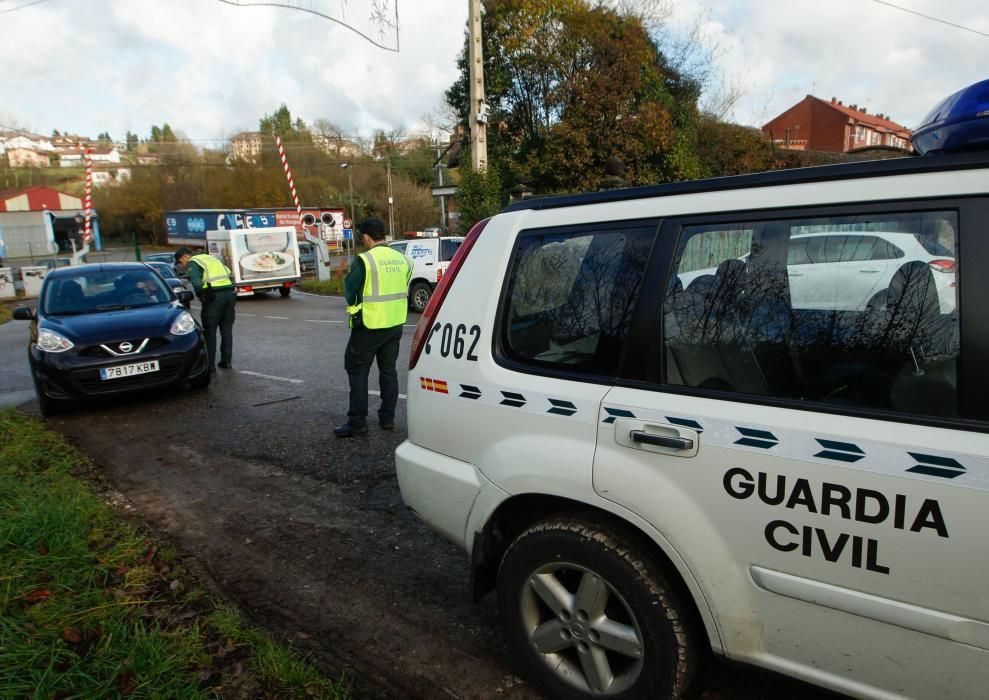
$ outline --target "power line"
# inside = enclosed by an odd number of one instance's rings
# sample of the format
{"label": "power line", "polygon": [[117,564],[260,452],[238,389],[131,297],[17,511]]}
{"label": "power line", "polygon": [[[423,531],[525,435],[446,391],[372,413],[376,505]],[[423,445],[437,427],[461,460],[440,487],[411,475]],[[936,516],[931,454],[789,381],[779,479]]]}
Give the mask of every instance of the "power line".
{"label": "power line", "polygon": [[925,19],[943,24],[985,37],[989,38],[989,34],[966,26],[925,14],[899,6],[885,0],[872,0],[873,2],[920,17]]}
{"label": "power line", "polygon": [[[16,11],[17,10],[23,9],[49,1],[50,0],[28,0],[23,4],[13,7],[6,9],[0,9],[0,14],[2,14]],[[12,0],[16,2],[18,0]]]}

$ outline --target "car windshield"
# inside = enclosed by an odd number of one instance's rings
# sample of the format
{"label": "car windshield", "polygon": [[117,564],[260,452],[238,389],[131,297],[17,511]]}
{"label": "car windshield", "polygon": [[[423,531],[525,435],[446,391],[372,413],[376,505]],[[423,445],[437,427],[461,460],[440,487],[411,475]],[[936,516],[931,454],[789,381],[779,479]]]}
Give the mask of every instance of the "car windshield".
{"label": "car windshield", "polygon": [[104,270],[83,271],[73,275],[62,275],[48,279],[44,288],[41,308],[46,315],[74,315],[126,309],[148,306],[171,302],[173,294],[160,276],[148,269]]}

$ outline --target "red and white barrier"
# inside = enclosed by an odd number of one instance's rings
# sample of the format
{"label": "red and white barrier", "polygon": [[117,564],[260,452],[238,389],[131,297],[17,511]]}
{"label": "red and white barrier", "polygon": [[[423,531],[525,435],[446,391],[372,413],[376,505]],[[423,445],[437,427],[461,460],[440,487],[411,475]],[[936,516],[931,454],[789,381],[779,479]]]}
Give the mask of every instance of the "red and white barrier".
{"label": "red and white barrier", "polygon": [[92,243],[91,217],[92,207],[93,172],[92,163],[92,148],[85,148],[85,155],[86,178],[85,183],[85,197],[84,202],[85,216],[83,245],[87,246]]}
{"label": "red and white barrier", "polygon": [[288,183],[298,215],[299,220],[301,225],[303,219],[302,208],[293,179],[292,173],[288,164],[284,149],[279,135],[275,135],[275,139],[279,154]]}

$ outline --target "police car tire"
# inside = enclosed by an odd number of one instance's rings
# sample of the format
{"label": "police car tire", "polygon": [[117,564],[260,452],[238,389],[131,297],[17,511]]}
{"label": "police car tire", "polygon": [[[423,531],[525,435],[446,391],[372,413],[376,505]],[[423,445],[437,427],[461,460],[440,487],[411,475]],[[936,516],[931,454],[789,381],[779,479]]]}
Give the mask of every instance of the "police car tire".
{"label": "police car tire", "polygon": [[[634,544],[638,539],[631,531],[578,517],[557,516],[528,528],[512,543],[501,561],[497,583],[499,615],[507,641],[525,676],[553,698],[676,698],[682,696],[692,680],[698,661],[698,638],[691,618],[661,570]],[[622,663],[628,675],[627,686],[616,692],[603,693],[568,681],[566,674],[580,668],[576,646],[560,653],[571,663],[561,665],[555,655],[545,655],[532,646],[529,629],[536,625],[557,620],[566,627],[563,617],[552,613],[541,601],[534,606],[542,611],[533,618],[534,602],[538,596],[529,585],[537,572],[544,573],[548,569],[558,573],[572,594],[581,576],[589,572],[599,577],[609,589],[609,602],[604,612],[609,618],[637,628],[641,642],[641,663],[618,654],[610,671],[622,671]],[[578,643],[578,636],[593,640],[593,624],[573,631],[561,631],[561,637]]]}
{"label": "police car tire", "polygon": [[412,285],[409,293],[410,307],[415,311],[419,313],[424,312],[433,291],[429,284],[422,282],[418,282]]}

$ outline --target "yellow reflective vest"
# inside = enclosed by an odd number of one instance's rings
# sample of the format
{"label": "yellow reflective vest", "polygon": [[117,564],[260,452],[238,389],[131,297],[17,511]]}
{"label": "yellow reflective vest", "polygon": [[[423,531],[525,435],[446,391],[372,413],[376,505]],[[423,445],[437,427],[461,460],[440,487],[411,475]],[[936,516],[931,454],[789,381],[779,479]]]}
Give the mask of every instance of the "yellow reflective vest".
{"label": "yellow reflective vest", "polygon": [[203,271],[202,286],[203,290],[228,287],[234,286],[230,276],[230,270],[219,259],[207,254],[199,254],[190,258],[189,263],[195,263],[201,267]]}
{"label": "yellow reflective vest", "polygon": [[404,324],[407,318],[408,304],[407,292],[412,270],[403,254],[385,245],[377,245],[359,256],[365,263],[365,276],[361,300],[356,304],[347,308],[352,328],[354,316],[360,311],[364,327],[371,329],[388,328]]}

